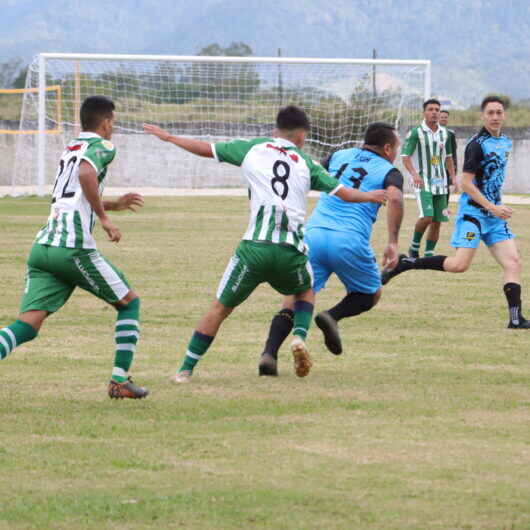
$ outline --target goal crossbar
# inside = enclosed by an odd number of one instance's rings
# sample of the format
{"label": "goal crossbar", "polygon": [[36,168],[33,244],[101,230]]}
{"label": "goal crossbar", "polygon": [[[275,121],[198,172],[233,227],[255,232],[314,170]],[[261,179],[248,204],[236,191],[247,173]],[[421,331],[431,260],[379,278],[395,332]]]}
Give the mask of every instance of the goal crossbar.
{"label": "goal crossbar", "polygon": [[148,61],[170,61],[211,63],[215,62],[238,63],[264,63],[287,64],[348,64],[379,65],[424,66],[428,67],[432,64],[430,60],[409,60],[387,59],[367,59],[345,58],[312,58],[290,57],[264,57],[246,56],[242,57],[226,56],[189,56],[167,55],[143,55],[121,54],[90,54],[50,53],[42,53],[39,55],[46,59],[95,60]]}

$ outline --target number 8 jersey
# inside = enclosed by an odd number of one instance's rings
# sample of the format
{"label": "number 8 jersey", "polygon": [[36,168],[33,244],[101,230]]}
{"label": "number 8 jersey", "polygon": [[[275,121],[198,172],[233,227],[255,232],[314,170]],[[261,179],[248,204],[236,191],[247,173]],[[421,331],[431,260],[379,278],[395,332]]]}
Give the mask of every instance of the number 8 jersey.
{"label": "number 8 jersey", "polygon": [[225,162],[241,167],[249,187],[250,209],[250,221],[242,239],[292,245],[304,254],[308,251],[303,239],[303,230],[307,206],[307,195],[310,190],[323,191],[333,195],[342,185],[329,175],[325,169],[296,147],[294,143],[282,138],[258,138],[251,140],[235,140],[230,142],[212,144],[212,150],[215,158],[220,162]]}
{"label": "number 8 jersey", "polygon": [[112,143],[102,138],[96,133],[82,132],[77,139],[70,142],[66,147],[59,162],[59,166],[52,193],[52,202],[50,215],[47,224],[37,233],[36,242],[43,245],[71,248],[90,249],[97,248],[92,233],[95,222],[95,215],[89,203],[83,193],[79,180],[79,167],[82,160],[86,161],[95,169],[98,179],[100,196],[103,192],[104,182],[108,165],[113,161],[116,152]]}

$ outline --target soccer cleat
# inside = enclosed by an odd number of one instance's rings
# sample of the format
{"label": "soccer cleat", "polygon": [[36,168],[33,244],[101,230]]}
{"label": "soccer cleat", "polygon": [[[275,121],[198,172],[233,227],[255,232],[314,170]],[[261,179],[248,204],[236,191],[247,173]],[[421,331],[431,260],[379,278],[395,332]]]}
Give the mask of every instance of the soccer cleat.
{"label": "soccer cleat", "polygon": [[259,376],[278,376],[277,364],[277,360],[269,353],[266,352],[262,354],[261,359],[259,365]]}
{"label": "soccer cleat", "polygon": [[383,270],[381,277],[381,281],[383,285],[386,285],[392,278],[405,271],[411,269],[410,265],[414,260],[416,258],[409,258],[404,254],[400,254],[397,265],[392,269],[388,270],[388,269]]}
{"label": "soccer cleat", "polygon": [[137,385],[133,383],[133,382],[130,376],[124,383],[119,383],[113,380],[110,381],[108,387],[108,394],[111,399],[124,399],[122,398],[141,399],[147,397],[149,391],[145,388]]}
{"label": "soccer cleat", "polygon": [[291,344],[291,351],[293,355],[294,365],[295,372],[298,377],[304,377],[308,375],[310,370],[312,366],[312,362],[306,345],[304,341],[296,335]]}
{"label": "soccer cleat", "polygon": [[174,375],[170,377],[170,381],[171,381],[178,384],[189,383],[192,375],[192,372],[189,370],[181,370],[183,371],[179,371]]}
{"label": "soccer cleat", "polygon": [[408,255],[411,258],[419,258],[419,251],[415,250],[411,248],[409,248]]}
{"label": "soccer cleat", "polygon": [[523,318],[520,318],[518,322],[516,323],[512,321],[510,321],[507,327],[509,329],[530,329],[530,321]]}
{"label": "soccer cleat", "polygon": [[337,321],[326,311],[324,311],[315,316],[315,323],[320,328],[323,333],[326,346],[331,353],[335,355],[340,355],[342,352],[342,348],[341,339],[339,334]]}

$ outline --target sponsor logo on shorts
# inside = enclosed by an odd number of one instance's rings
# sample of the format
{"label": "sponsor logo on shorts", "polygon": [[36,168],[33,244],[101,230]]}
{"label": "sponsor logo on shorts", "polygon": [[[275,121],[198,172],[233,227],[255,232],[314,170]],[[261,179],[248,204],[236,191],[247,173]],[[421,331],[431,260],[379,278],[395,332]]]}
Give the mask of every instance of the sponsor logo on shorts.
{"label": "sponsor logo on shorts", "polygon": [[471,241],[475,239],[476,237],[476,233],[472,232],[467,232],[463,239],[465,239],[469,241]]}
{"label": "sponsor logo on shorts", "polygon": [[304,283],[304,279],[303,272],[302,268],[298,268],[297,271],[298,281],[299,285],[303,285]]}
{"label": "sponsor logo on shorts", "polygon": [[99,291],[100,289],[96,282],[95,281],[90,275],[86,269],[83,266],[79,258],[74,258],[74,261],[77,267],[82,274],[94,290],[95,291]]}
{"label": "sponsor logo on shorts", "polygon": [[240,285],[244,277],[248,271],[248,266],[244,265],[243,265],[242,269],[235,281],[232,287],[232,292],[236,292]]}

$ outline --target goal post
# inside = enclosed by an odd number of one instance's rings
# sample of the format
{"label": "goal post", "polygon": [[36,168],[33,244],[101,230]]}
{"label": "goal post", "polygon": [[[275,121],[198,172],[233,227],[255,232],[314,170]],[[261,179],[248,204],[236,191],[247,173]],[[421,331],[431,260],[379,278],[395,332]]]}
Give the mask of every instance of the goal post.
{"label": "goal post", "polygon": [[[172,132],[213,142],[272,135],[277,108],[290,103],[302,106],[308,112],[312,125],[305,148],[317,160],[337,149],[359,144],[366,125],[373,121],[390,121],[401,131],[419,120],[422,102],[431,95],[430,60],[328,59],[312,58],[83,54],[43,53],[35,58],[28,70],[20,128],[37,129],[37,135],[17,138],[16,165],[11,185],[18,187],[37,186],[38,195],[43,195],[53,180],[56,162],[65,144],[79,132],[79,106],[85,97],[98,94],[112,98],[116,105],[116,120],[113,140],[118,151],[109,175],[110,185],[136,188],[149,187],[172,188],[239,187],[243,185],[237,169],[196,157],[156,141],[142,132],[142,122],[152,122],[168,129]],[[60,114],[50,112],[49,95],[51,86],[60,86]],[[61,131],[55,135],[48,134],[51,129]]]}

